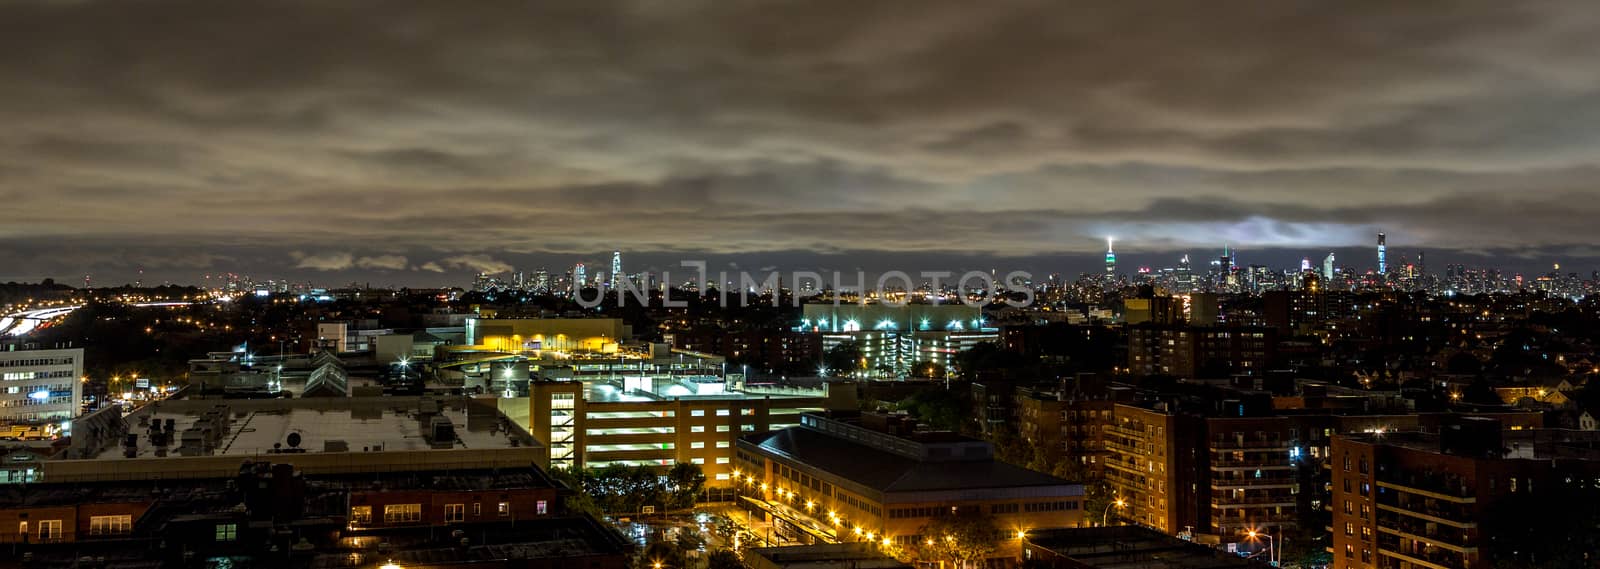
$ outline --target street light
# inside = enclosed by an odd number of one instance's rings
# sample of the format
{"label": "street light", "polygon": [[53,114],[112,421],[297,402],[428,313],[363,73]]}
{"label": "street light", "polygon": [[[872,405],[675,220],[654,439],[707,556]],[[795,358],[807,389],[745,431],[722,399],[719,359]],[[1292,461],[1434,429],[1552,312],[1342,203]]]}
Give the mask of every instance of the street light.
{"label": "street light", "polygon": [[1125,500],[1119,498],[1112,503],[1108,505],[1103,515],[1102,526],[1108,525],[1108,520],[1109,512],[1113,506],[1120,509],[1126,506],[1127,504]]}
{"label": "street light", "polygon": [[1258,532],[1255,530],[1247,530],[1247,536],[1253,539],[1264,537],[1268,540],[1269,554],[1269,560],[1272,566],[1278,567],[1277,553],[1272,536],[1263,532]]}

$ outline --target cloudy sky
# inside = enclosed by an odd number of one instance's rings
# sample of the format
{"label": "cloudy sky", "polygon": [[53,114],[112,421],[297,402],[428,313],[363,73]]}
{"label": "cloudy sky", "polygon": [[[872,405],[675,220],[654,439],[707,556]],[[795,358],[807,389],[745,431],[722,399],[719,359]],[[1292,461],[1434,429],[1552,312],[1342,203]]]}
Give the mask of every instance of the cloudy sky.
{"label": "cloudy sky", "polygon": [[1125,258],[1160,266],[1184,252],[1214,258],[1225,241],[1244,250],[1243,262],[1290,263],[1334,250],[1362,269],[1376,231],[1387,231],[1393,250],[1427,250],[1430,267],[1452,262],[1535,270],[1556,259],[1585,272],[1600,267],[1600,40],[1600,12],[1589,2],[895,2],[608,2],[118,1],[0,2],[0,280],[128,280],[141,267],[149,280],[193,281],[217,272],[382,284],[464,284],[474,271],[604,261],[612,248],[626,251],[634,270],[699,257],[751,267],[938,269],[943,264],[1071,272],[1093,269],[1109,235]]}

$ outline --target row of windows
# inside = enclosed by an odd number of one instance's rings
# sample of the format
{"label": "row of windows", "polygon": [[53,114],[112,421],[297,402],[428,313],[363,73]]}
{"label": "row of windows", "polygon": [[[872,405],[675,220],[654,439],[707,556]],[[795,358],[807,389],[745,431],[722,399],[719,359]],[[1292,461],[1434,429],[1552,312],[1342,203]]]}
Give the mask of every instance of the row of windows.
{"label": "row of windows", "polygon": [[9,367],[24,367],[39,366],[62,365],[73,365],[74,359],[70,357],[60,357],[58,358],[38,358],[7,360],[0,360],[0,368]]}
{"label": "row of windows", "polygon": [[132,533],[132,515],[113,515],[111,516],[91,516],[90,521],[90,535],[124,535]]}
{"label": "row of windows", "polygon": [[795,485],[819,493],[822,497],[832,496],[833,490],[831,486],[815,478],[780,463],[775,466],[775,474],[780,478],[788,481]]}
{"label": "row of windows", "polygon": [[[422,505],[418,503],[411,504],[390,504],[383,507],[384,524],[420,523],[422,514]],[[352,506],[350,513],[350,523],[359,525],[371,523],[373,511],[371,506]],[[458,522],[464,520],[466,504],[446,504],[444,508],[445,522]],[[496,516],[508,518],[511,514],[511,502],[498,502],[496,506]],[[544,515],[548,513],[548,502],[540,499],[536,504],[536,515]],[[482,504],[475,501],[472,505],[473,517],[482,516]]]}
{"label": "row of windows", "polygon": [[0,380],[8,381],[61,378],[72,377],[73,373],[70,369],[60,371],[41,371],[19,372],[10,372],[0,373]]}
{"label": "row of windows", "polygon": [[1036,512],[1046,512],[1076,510],[1078,509],[1078,501],[1061,501],[1059,502],[1041,502],[1024,504],[1024,511],[1031,513]]}
{"label": "row of windows", "polygon": [[883,512],[879,507],[865,500],[855,498],[849,494],[841,492],[836,495],[837,499],[841,502],[849,505],[874,517],[881,516]]}

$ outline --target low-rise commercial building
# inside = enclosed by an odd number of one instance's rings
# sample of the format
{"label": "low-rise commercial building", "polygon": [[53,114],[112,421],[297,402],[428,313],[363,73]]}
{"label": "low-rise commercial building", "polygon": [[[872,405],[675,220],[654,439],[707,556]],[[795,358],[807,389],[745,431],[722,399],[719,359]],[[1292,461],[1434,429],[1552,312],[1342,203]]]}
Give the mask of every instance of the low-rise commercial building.
{"label": "low-rise commercial building", "polygon": [[772,522],[787,539],[813,543],[882,541],[905,548],[921,542],[920,529],[941,517],[977,513],[992,515],[998,528],[1011,535],[999,556],[1017,556],[1015,532],[1037,528],[1074,527],[1084,523],[1084,489],[1083,485],[996,461],[990,443],[947,432],[917,432],[898,416],[867,414],[851,420],[806,413],[797,427],[739,438],[736,476],[741,478],[742,505]]}
{"label": "low-rise commercial building", "polygon": [[710,487],[732,486],[734,443],[740,436],[798,426],[801,414],[832,409],[856,409],[856,385],[848,383],[823,384],[819,390],[757,386],[729,389],[721,379],[710,377],[685,377],[668,383],[664,376],[660,382],[542,381],[530,384],[528,431],[549,450],[552,469],[599,467],[615,464],[669,467],[680,462],[701,465]]}

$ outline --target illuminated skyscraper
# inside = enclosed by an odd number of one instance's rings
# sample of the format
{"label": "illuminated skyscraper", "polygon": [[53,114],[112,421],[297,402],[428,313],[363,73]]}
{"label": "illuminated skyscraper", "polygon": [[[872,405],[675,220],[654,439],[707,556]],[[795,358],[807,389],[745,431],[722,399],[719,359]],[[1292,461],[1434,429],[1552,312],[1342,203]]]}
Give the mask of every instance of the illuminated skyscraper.
{"label": "illuminated skyscraper", "polygon": [[572,292],[574,296],[577,296],[587,283],[586,267],[583,263],[579,263],[574,266],[573,273],[573,277]]}
{"label": "illuminated skyscraper", "polygon": [[1176,280],[1178,292],[1185,293],[1194,292],[1192,267],[1189,257],[1186,253],[1180,260],[1176,274]]}
{"label": "illuminated skyscraper", "polygon": [[1106,274],[1107,278],[1114,278],[1115,274],[1116,257],[1112,248],[1113,238],[1108,237],[1107,240],[1108,248],[1105,256]]}
{"label": "illuminated skyscraper", "polygon": [[1312,270],[1311,262],[1310,262],[1309,258],[1303,258],[1300,266],[1300,270],[1302,273],[1307,272]]}
{"label": "illuminated skyscraper", "polygon": [[622,263],[620,251],[614,251],[612,256],[610,280],[609,282],[612,288],[619,288],[620,279],[624,278],[623,275]]}
{"label": "illuminated skyscraper", "polygon": [[1378,234],[1377,250],[1378,273],[1381,275],[1387,273],[1386,252],[1386,236],[1383,232]]}
{"label": "illuminated skyscraper", "polygon": [[541,267],[534,273],[532,286],[534,291],[541,294],[547,294],[551,292],[550,276],[547,270]]}
{"label": "illuminated skyscraper", "polygon": [[1333,281],[1335,268],[1335,256],[1333,252],[1330,252],[1323,261],[1323,268],[1322,275],[1324,280],[1329,282]]}

